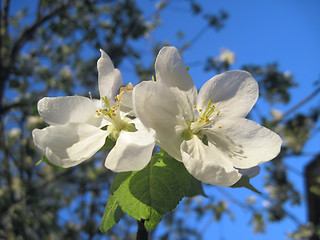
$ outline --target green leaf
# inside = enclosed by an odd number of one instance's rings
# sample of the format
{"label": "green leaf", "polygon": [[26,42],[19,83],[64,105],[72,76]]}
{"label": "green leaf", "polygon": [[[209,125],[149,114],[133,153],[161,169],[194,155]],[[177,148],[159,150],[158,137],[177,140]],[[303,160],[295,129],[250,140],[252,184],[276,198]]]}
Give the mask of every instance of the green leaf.
{"label": "green leaf", "polygon": [[192,176],[190,178],[190,186],[185,196],[188,197],[193,197],[199,195],[203,195],[201,196],[207,197],[207,196],[204,192],[202,182],[198,180]]}
{"label": "green leaf", "polygon": [[56,165],[52,163],[47,159],[45,155],[43,155],[41,160],[40,160],[36,163],[36,167],[37,166],[43,162],[44,162],[50,166],[51,166],[59,170],[63,170],[67,169]]}
{"label": "green leaf", "polygon": [[185,196],[190,184],[190,175],[182,163],[177,161],[165,153],[157,153],[152,158],[149,164],[142,170],[134,172],[119,173],[115,178],[110,188],[110,193],[114,195],[123,212],[137,220],[146,219],[145,226],[150,231],[160,222],[162,217],[166,212],[170,211],[176,207],[181,199]]}
{"label": "green leaf", "polygon": [[157,211],[152,210],[150,215],[149,219],[145,220],[144,226],[145,225],[147,231],[151,231],[152,230],[159,224],[162,219],[163,215],[158,213]]}
{"label": "green leaf", "polygon": [[124,214],[115,198],[111,193],[110,195],[105,209],[102,220],[100,224],[100,230],[101,232],[105,232],[112,228],[116,223],[118,223],[123,216]]}
{"label": "green leaf", "polygon": [[231,186],[233,188],[237,188],[244,187],[256,193],[261,194],[261,192],[257,190],[254,186],[251,185],[249,181],[251,179],[247,176],[242,176],[240,180],[238,182]]}

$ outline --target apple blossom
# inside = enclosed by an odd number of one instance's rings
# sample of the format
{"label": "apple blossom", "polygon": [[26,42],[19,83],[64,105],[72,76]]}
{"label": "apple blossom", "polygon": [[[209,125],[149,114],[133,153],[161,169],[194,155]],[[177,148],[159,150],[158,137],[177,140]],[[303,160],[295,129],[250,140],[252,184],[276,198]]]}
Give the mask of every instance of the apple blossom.
{"label": "apple blossom", "polygon": [[244,175],[252,177],[259,173],[258,165],[274,158],[279,153],[282,141],[277,134],[259,124],[245,118],[255,103],[258,97],[258,85],[254,78],[246,71],[231,71],[223,73],[212,78],[204,84],[198,93],[196,88],[176,48],[172,47],[164,47],[159,53],[155,61],[156,81],[142,82],[135,87],[133,93],[133,100],[135,112],[143,124],[147,127],[153,128],[156,132],[157,144],[178,161],[182,161],[188,171],[197,179],[205,183],[223,186],[232,186]]}
{"label": "apple blossom", "polygon": [[107,136],[117,142],[108,155],[105,162],[105,166],[110,169],[118,172],[140,170],[150,161],[154,145],[154,134],[153,130],[146,129],[137,118],[131,117],[127,114],[134,115],[132,107],[132,93],[133,85],[129,84],[120,90],[120,94],[116,95],[122,83],[122,77],[120,71],[114,67],[110,58],[105,52],[101,50],[101,58],[97,61],[98,75],[98,84],[100,96],[100,100],[83,97],[77,96],[57,97],[53,98],[45,97],[38,102],[38,111],[42,119],[51,125],[43,129],[34,129],[32,133],[33,137],[34,143],[44,154],[49,161],[55,165],[66,168],[76,165],[92,157],[105,143]]}
{"label": "apple blossom", "polygon": [[219,63],[226,63],[230,65],[232,65],[235,61],[235,54],[231,51],[229,49],[223,48],[220,51],[220,55],[213,60],[217,63],[221,62]]}

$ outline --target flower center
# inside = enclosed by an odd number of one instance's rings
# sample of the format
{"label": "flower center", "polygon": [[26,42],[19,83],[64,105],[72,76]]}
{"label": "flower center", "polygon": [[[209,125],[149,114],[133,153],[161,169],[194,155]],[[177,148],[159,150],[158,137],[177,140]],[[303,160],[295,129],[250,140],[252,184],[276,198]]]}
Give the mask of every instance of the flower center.
{"label": "flower center", "polygon": [[[202,141],[207,142],[207,136],[202,133],[202,129],[211,127],[214,123],[213,119],[212,121],[213,115],[219,116],[220,115],[220,111],[215,111],[215,105],[212,104],[212,100],[210,98],[207,105],[207,106],[205,110],[201,109],[200,107],[198,110],[196,105],[193,106],[193,107],[196,113],[195,115],[199,118],[194,121],[186,120],[186,122],[188,126],[188,128],[183,131],[181,135],[181,137],[185,140],[189,140],[194,136],[192,135],[197,135]],[[203,104],[207,101],[203,100]],[[221,128],[221,126],[218,127]]]}
{"label": "flower center", "polygon": [[131,119],[127,117],[125,117],[121,118],[120,111],[120,103],[119,105],[121,91],[120,94],[115,97],[116,103],[114,106],[111,106],[110,101],[106,98],[108,97],[104,97],[100,98],[104,101],[106,108],[102,109],[102,108],[96,110],[96,113],[97,117],[103,117],[111,123],[112,124],[108,125],[107,129],[111,132],[109,136],[114,140],[115,140],[119,137],[120,133],[122,130],[130,132],[134,132],[136,131],[134,123],[130,123]]}

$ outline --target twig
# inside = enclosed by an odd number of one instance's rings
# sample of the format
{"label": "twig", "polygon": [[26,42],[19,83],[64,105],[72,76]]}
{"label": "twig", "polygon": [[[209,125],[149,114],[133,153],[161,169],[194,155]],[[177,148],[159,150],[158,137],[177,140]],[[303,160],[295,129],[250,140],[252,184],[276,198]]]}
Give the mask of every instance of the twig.
{"label": "twig", "polygon": [[303,99],[288,110],[283,114],[282,118],[277,121],[281,121],[289,115],[294,112],[299,108],[305,104],[313,98],[319,93],[320,93],[320,87],[319,87],[308,96]]}
{"label": "twig", "polygon": [[182,53],[183,52],[188,48],[189,48],[198,41],[203,34],[210,28],[208,27],[210,26],[206,25],[189,41],[189,42],[180,48],[180,52]]}
{"label": "twig", "polygon": [[139,240],[148,240],[148,231],[146,229],[144,224],[145,220],[143,219],[139,220],[141,221],[138,220],[138,229],[136,239]]}
{"label": "twig", "polygon": [[15,60],[18,53],[27,41],[32,38],[34,34],[38,28],[49,20],[56,16],[59,12],[64,11],[69,7],[73,5],[75,3],[73,2],[69,2],[71,3],[61,5],[54,10],[49,13],[45,16],[40,19],[37,19],[29,28],[25,29],[25,30],[20,37],[15,43],[12,49],[11,56],[11,63],[13,64]]}

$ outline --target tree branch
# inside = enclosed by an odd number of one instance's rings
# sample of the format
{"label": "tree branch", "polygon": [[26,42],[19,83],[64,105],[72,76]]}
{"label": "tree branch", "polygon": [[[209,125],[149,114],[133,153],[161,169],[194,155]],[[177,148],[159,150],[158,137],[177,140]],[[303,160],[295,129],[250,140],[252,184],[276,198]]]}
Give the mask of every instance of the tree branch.
{"label": "tree branch", "polygon": [[37,103],[35,102],[17,102],[7,105],[0,106],[0,116],[3,115],[4,115],[12,109],[15,108],[21,108],[35,105]]}
{"label": "tree branch", "polygon": [[148,231],[146,229],[144,224],[145,220],[143,219],[139,220],[141,221],[138,220],[138,229],[136,239],[139,240],[148,240]]}
{"label": "tree branch", "polygon": [[8,20],[9,12],[10,0],[4,0],[4,8],[3,17],[3,21],[5,29],[6,31],[8,27]]}
{"label": "tree branch", "polygon": [[13,64],[19,52],[26,42],[31,39],[39,27],[54,17],[59,13],[74,5],[73,1],[67,4],[63,4],[59,7],[58,7],[54,10],[40,19],[38,19],[28,28],[24,31],[15,43],[12,49],[11,56],[11,64]]}
{"label": "tree branch", "polygon": [[320,93],[320,87],[319,87],[309,95],[296,104],[284,113],[282,117],[277,121],[279,122],[281,121],[289,115],[294,112],[299,108],[305,104],[313,98],[319,93]]}

